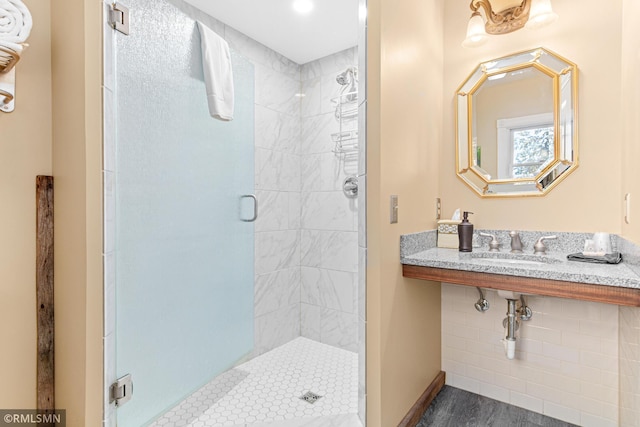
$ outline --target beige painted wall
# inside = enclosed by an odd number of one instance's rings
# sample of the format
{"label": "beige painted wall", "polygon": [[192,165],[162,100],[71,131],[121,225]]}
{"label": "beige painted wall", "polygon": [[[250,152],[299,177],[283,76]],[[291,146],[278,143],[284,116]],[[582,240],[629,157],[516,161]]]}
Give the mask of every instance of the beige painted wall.
{"label": "beige painted wall", "polygon": [[53,116],[53,170],[56,189],[55,218],[55,245],[56,407],[67,410],[67,426],[100,426],[102,418],[102,346],[101,185],[101,68],[101,2],[85,0],[68,0],[64,7],[52,8],[52,34]]}
{"label": "beige painted wall", "polygon": [[28,49],[17,67],[16,110],[11,114],[0,113],[0,199],[2,203],[0,258],[2,262],[0,272],[0,338],[3,350],[0,354],[0,400],[2,408],[36,408],[35,215],[35,178],[37,174],[55,175],[55,227],[56,407],[67,410],[68,427],[101,424],[102,373],[102,292],[100,255],[101,241],[101,187],[100,30],[100,3],[92,1],[76,0],[76,7],[52,8],[49,0],[26,0],[34,21]]}
{"label": "beige painted wall", "polygon": [[50,175],[52,171],[51,134],[51,104],[50,0],[25,0],[26,4],[32,14],[34,25],[28,42],[30,46],[16,67],[16,94],[15,111],[11,113],[0,113],[0,225],[0,339],[2,350],[0,354],[0,408],[36,408],[36,312],[35,287],[35,175]]}
{"label": "beige painted wall", "polygon": [[[438,151],[441,139],[442,119],[442,29],[443,1],[405,0],[369,0],[368,34],[367,213],[368,250],[367,283],[367,422],[369,427],[396,426],[440,370],[440,284],[403,279],[399,260],[399,235],[435,228],[435,201],[438,185]],[[389,195],[399,195],[399,224],[389,224]]]}
{"label": "beige painted wall", "polygon": [[[467,49],[460,46],[469,16],[468,1],[445,1],[444,56],[444,136],[441,147],[440,193],[443,203],[443,215],[450,215],[457,207],[475,212],[472,222],[479,228],[506,228],[519,230],[580,231],[588,232],[603,231],[619,233],[621,229],[622,204],[620,190],[622,183],[620,160],[623,148],[622,137],[621,92],[620,78],[621,68],[621,0],[607,2],[606,13],[602,12],[602,3],[595,0],[560,0],[552,3],[560,18],[552,25],[536,31],[524,29],[508,35],[492,37],[488,43],[478,48]],[[579,68],[579,168],[546,196],[514,199],[481,199],[455,175],[454,122],[454,91],[479,62],[540,46],[545,47],[575,62]],[[575,11],[578,4],[581,12]]]}
{"label": "beige painted wall", "polygon": [[[580,1],[581,13],[575,14],[575,1],[555,1],[554,7],[560,18],[555,25],[533,32],[525,30],[491,40],[487,45],[476,49],[465,49],[460,46],[469,15],[468,2],[461,1],[426,4],[408,1],[399,4],[386,0],[373,0],[369,2],[368,187],[368,323],[367,342],[368,420],[370,427],[396,425],[439,368],[439,332],[429,327],[439,323],[439,309],[430,307],[430,298],[439,299],[439,286],[402,279],[397,260],[398,234],[433,228],[433,198],[438,194],[443,198],[443,212],[446,216],[458,207],[476,212],[474,221],[479,227],[548,230],[624,232],[631,239],[640,240],[640,221],[622,227],[622,198],[624,190],[639,193],[635,204],[640,204],[640,182],[633,158],[640,155],[637,140],[640,133],[640,85],[637,80],[640,64],[637,30],[631,17],[637,15],[637,4],[630,0],[610,2],[604,15],[595,0]],[[579,67],[579,121],[580,167],[560,185],[543,198],[482,200],[455,176],[453,95],[456,88],[479,62],[537,46],[546,47],[577,63]],[[392,193],[400,196],[400,224],[388,225],[388,198]],[[440,13],[444,13],[443,69],[439,63]],[[430,104],[443,81],[443,106],[441,110]],[[628,12],[623,31],[620,25],[623,1]],[[605,33],[592,29],[610,28]]]}
{"label": "beige painted wall", "polygon": [[640,3],[636,0],[623,0],[622,40],[622,76],[621,80],[622,86],[622,129],[623,153],[622,162],[623,170],[622,195],[632,193],[632,210],[631,223],[627,224],[622,220],[622,232],[624,236],[640,245],[640,169],[638,165],[640,158],[640,29],[636,18],[640,13]]}

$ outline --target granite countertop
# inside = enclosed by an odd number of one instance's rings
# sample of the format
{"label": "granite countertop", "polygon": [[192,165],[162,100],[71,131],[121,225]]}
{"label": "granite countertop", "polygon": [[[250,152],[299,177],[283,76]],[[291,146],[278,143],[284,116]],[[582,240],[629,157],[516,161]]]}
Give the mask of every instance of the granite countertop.
{"label": "granite countertop", "polygon": [[[632,243],[616,235],[611,235],[613,249],[623,253],[623,262],[615,265],[568,261],[566,257],[569,253],[581,252],[585,238],[591,238],[592,234],[585,233],[519,232],[525,249],[523,254],[510,254],[508,230],[476,230],[476,234],[480,231],[496,235],[501,244],[501,252],[488,252],[488,241],[482,240],[481,247],[474,247],[472,253],[463,253],[455,249],[437,248],[437,230],[401,236],[401,264],[410,265],[524,277],[640,289],[640,248]],[[548,248],[547,255],[533,255],[533,243],[539,236],[557,234],[558,240],[545,242]],[[491,261],[486,258],[509,258],[510,262]]]}

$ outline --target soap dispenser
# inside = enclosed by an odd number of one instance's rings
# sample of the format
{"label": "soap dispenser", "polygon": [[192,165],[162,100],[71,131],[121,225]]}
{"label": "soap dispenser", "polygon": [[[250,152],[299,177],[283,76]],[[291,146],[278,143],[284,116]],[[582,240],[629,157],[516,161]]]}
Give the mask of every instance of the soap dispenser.
{"label": "soap dispenser", "polygon": [[473,214],[473,212],[464,211],[463,218],[460,224],[458,224],[459,252],[472,252],[473,234],[474,228],[473,224],[469,222],[468,217],[469,214]]}

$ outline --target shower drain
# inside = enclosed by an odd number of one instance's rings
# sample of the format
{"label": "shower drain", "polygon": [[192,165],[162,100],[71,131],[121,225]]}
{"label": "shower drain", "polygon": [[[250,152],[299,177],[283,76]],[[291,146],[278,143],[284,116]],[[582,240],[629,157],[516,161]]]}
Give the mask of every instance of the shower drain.
{"label": "shower drain", "polygon": [[323,396],[321,396],[310,391],[299,397],[300,399],[305,401],[311,404],[313,404],[322,397]]}

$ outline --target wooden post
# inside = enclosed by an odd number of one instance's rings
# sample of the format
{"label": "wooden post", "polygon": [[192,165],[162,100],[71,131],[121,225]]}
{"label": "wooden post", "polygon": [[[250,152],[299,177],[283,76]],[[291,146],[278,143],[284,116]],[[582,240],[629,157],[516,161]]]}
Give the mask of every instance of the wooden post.
{"label": "wooden post", "polygon": [[51,411],[55,410],[54,391],[54,211],[53,176],[37,176],[36,181],[36,270],[37,334],[37,410],[42,411]]}

